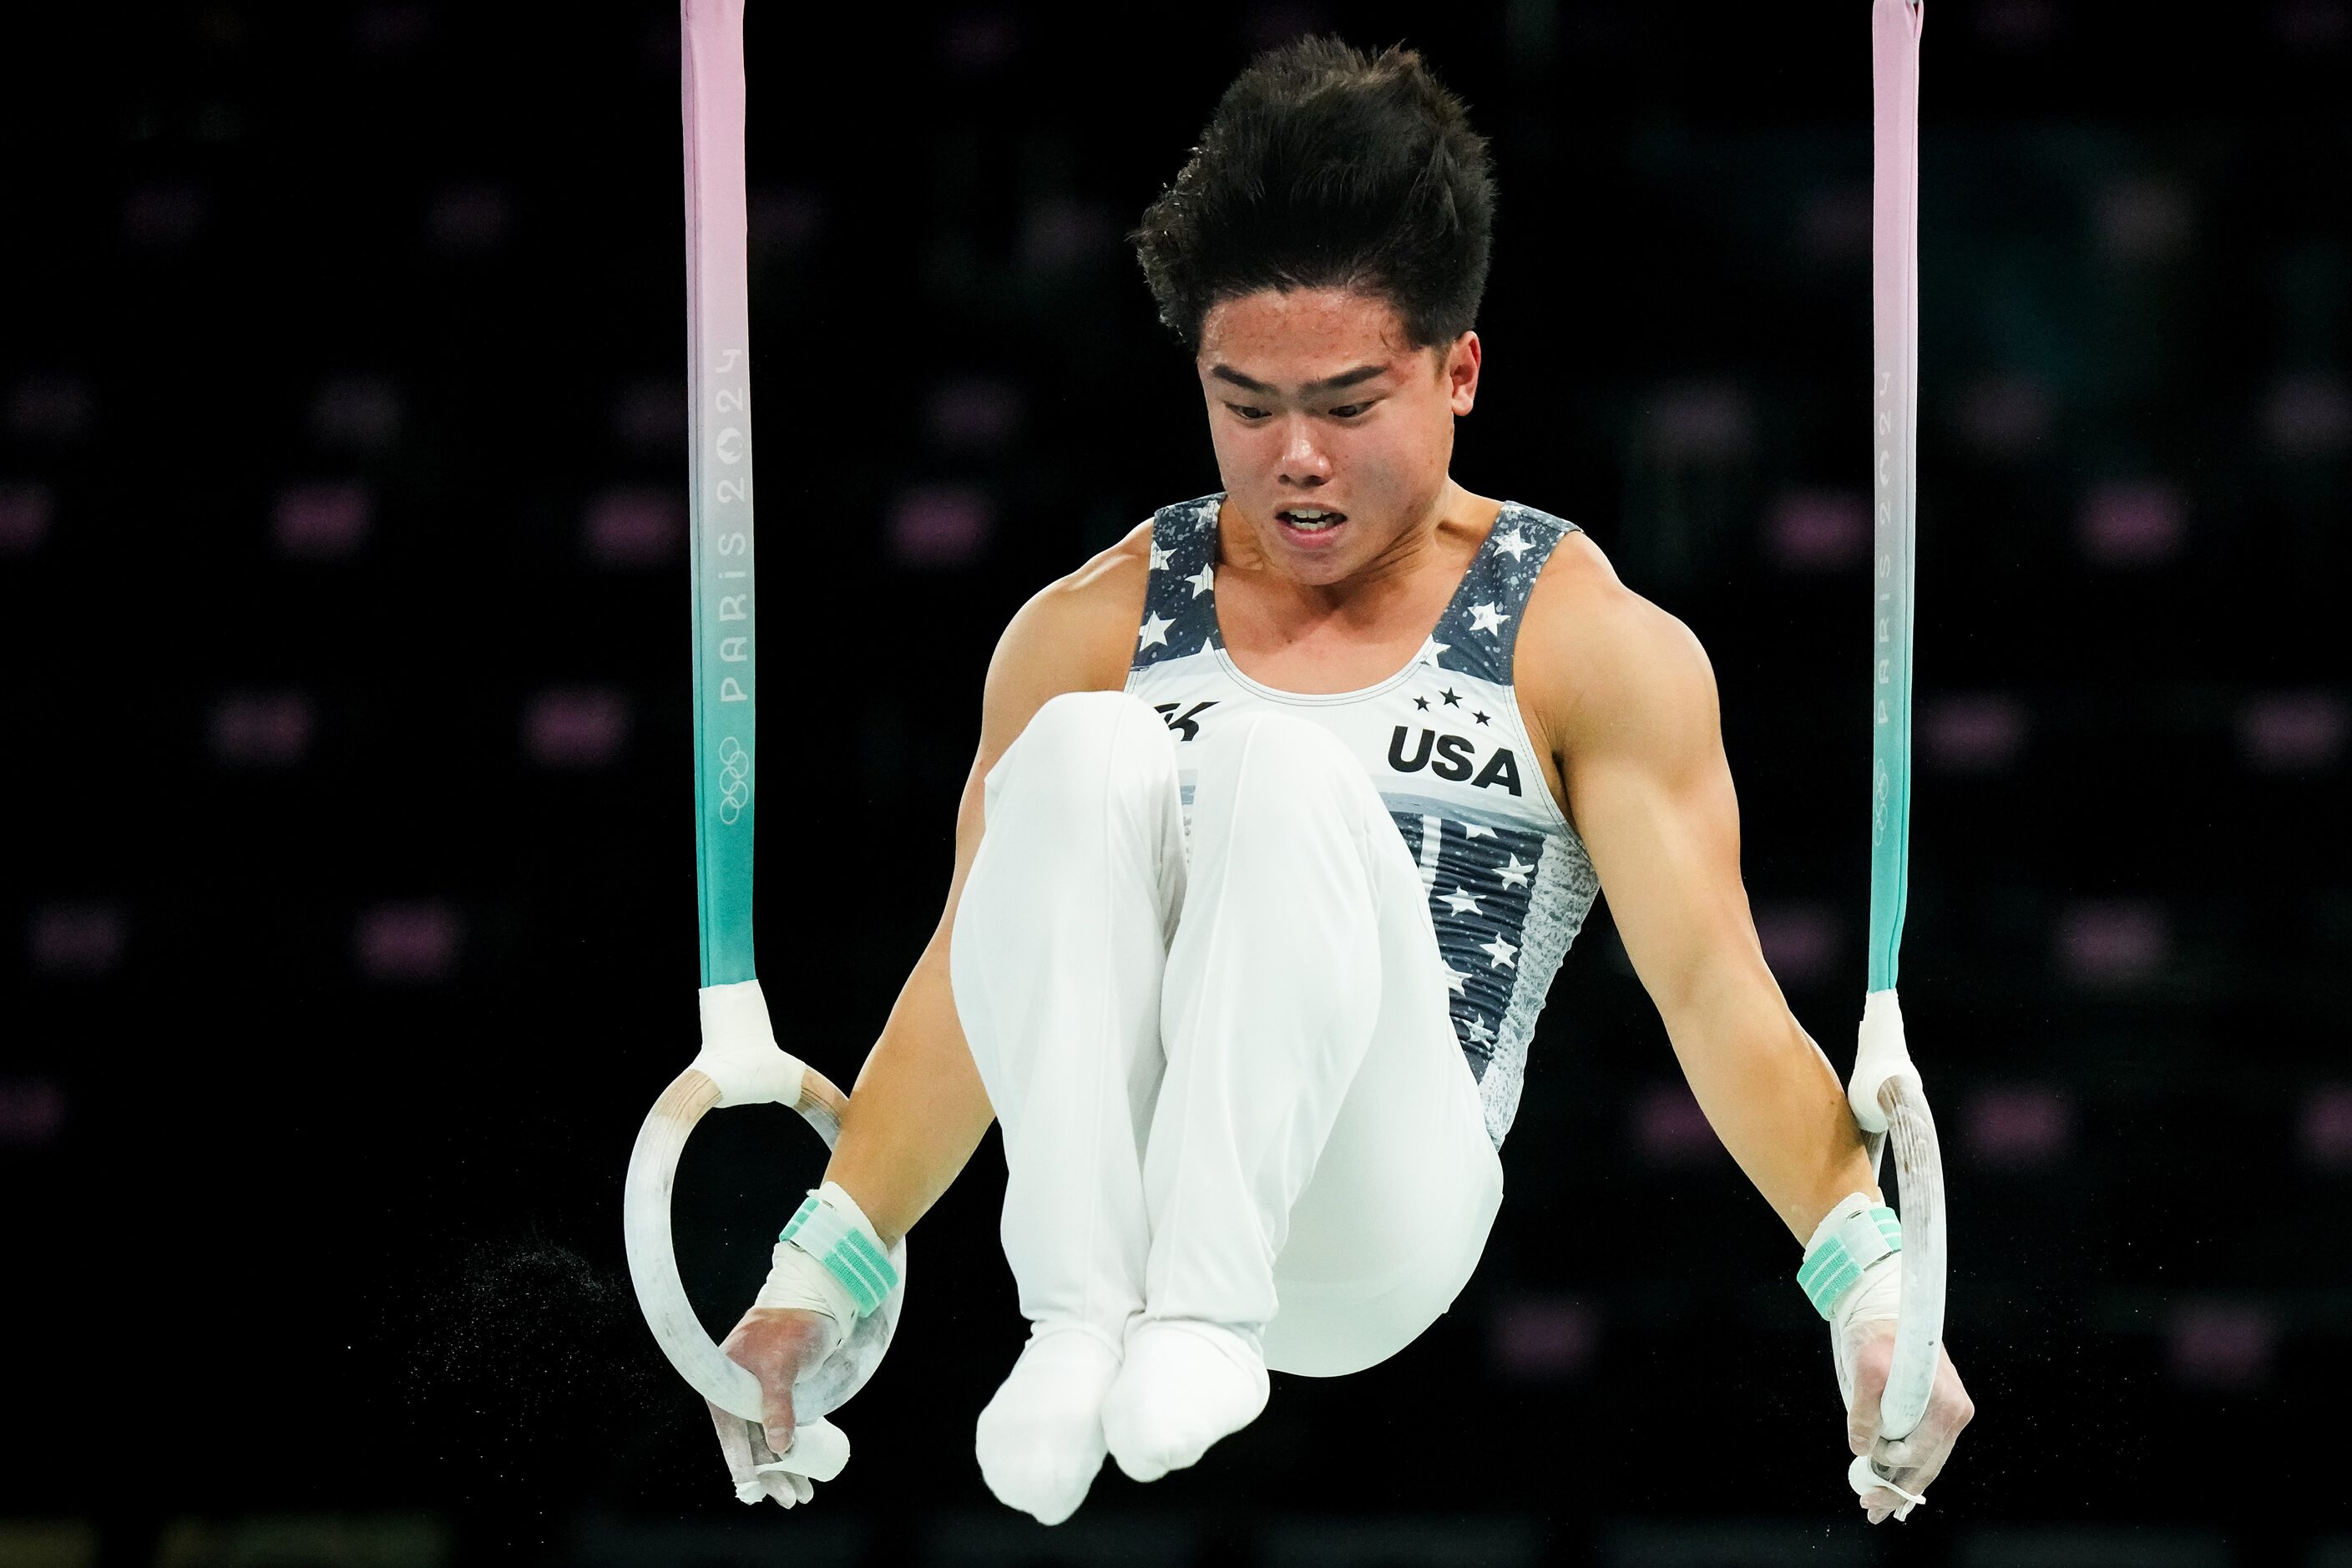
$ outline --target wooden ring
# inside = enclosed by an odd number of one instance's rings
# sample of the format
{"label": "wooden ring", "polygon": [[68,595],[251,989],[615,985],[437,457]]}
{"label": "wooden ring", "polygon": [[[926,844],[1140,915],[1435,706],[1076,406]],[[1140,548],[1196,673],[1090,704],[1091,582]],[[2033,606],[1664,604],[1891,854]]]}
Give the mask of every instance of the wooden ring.
{"label": "wooden ring", "polygon": [[[664,1090],[644,1121],[634,1147],[625,1184],[624,1224],[627,1261],[641,1309],[661,1349],[677,1373],[708,1401],[754,1423],[762,1417],[761,1386],[752,1373],[726,1357],[706,1331],[684,1289],[674,1250],[670,1209],[677,1168],[686,1142],[698,1121],[719,1100],[719,1086],[702,1071],[689,1066]],[[797,1381],[793,1390],[794,1415],[802,1422],[824,1416],[847,1401],[872,1376],[893,1336],[904,1291],[906,1245],[903,1237],[888,1250],[900,1281],[875,1311],[856,1321],[840,1348]],[[829,1149],[836,1142],[846,1097],[819,1072],[803,1067],[802,1092],[793,1108],[815,1129]]]}

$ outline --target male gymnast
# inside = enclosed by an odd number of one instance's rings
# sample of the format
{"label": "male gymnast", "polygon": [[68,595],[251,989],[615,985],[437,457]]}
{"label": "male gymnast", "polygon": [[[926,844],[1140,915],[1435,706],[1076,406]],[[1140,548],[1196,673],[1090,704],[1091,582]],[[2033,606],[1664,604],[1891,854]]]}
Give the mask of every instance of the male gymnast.
{"label": "male gymnast", "polygon": [[[1466,490],[1449,475],[1455,420],[1473,411],[1483,352],[1473,325],[1488,268],[1494,189],[1483,141],[1415,54],[1310,39],[1261,57],[1228,89],[1193,155],[1132,237],[1163,321],[1193,353],[1223,490],[1167,508],[1016,613],[992,658],[945,910],[858,1077],[825,1179],[777,1247],[775,1272],[723,1348],[762,1382],[765,1433],[713,1408],[736,1478],[793,1440],[792,1385],[887,1288],[869,1266],[937,1200],[996,1121],[1009,1167],[1001,1235],[1031,1337],[976,1426],[977,1461],[994,1495],[1051,1525],[1077,1509],[1106,1455],[1142,1482],[1187,1466],[1264,1409],[1270,1369],[1332,1376],[1372,1367],[1411,1342],[1457,1298],[1480,1257],[1503,1193],[1497,1150],[1513,1120],[1538,1010],[1600,889],[1709,1123],[1807,1254],[1801,1281],[1827,1321],[1853,1452],[1874,1452],[1911,1495],[1933,1482],[1973,1409],[1947,1356],[1922,1426],[1898,1444],[1876,1432],[1900,1288],[1897,1256],[1866,1241],[1879,1189],[1836,1073],[1790,1011],[1761,954],[1739,874],[1738,815],[1708,658],[1685,625],[1626,588],[1576,524]],[[805,1479],[770,1473],[767,1492],[787,1505],[810,1496]],[[1861,1500],[1873,1523],[1909,1504],[1879,1488]]]}

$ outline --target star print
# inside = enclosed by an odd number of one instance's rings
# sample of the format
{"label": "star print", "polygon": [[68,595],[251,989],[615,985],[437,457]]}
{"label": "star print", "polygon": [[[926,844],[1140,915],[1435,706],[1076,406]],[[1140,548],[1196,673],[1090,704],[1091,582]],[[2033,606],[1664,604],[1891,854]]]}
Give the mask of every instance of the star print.
{"label": "star print", "polygon": [[1507,857],[1507,865],[1498,872],[1506,889],[1516,888],[1527,883],[1534,868],[1523,863],[1514,854]]}
{"label": "star print", "polygon": [[1489,942],[1479,945],[1480,949],[1492,956],[1492,968],[1515,967],[1514,958],[1518,948],[1498,936]]}
{"label": "star print", "polygon": [[1516,562],[1534,546],[1516,526],[1510,532],[1496,541],[1496,547],[1498,552],[1509,553]]}
{"label": "star print", "polygon": [[1418,710],[1427,711],[1429,708],[1429,703],[1426,698],[1417,697],[1412,700]]}
{"label": "star print", "polygon": [[1451,893],[1438,895],[1440,900],[1447,905],[1452,914],[1483,914],[1476,899],[1464,891],[1457,883],[1456,889]]}
{"label": "star print", "polygon": [[1441,695],[1445,705],[1451,707],[1459,705],[1460,701],[1459,695],[1449,688],[1443,690]]}
{"label": "star print", "polygon": [[1500,612],[1495,604],[1486,603],[1471,606],[1470,611],[1474,630],[1493,634],[1498,634],[1504,622],[1512,617]]}
{"label": "star print", "polygon": [[1438,642],[1433,636],[1425,639],[1423,646],[1414,656],[1414,662],[1436,666],[1442,654],[1449,650],[1451,646]]}
{"label": "star print", "polygon": [[1166,646],[1166,633],[1174,623],[1159,616],[1155,611],[1147,615],[1139,628],[1138,649],[1157,644]]}
{"label": "star print", "polygon": [[1171,552],[1156,544],[1150,545],[1149,569],[1154,571],[1165,569],[1171,565]]}
{"label": "star print", "polygon": [[1498,837],[1495,829],[1482,825],[1465,823],[1465,839],[1475,839],[1482,837],[1494,838]]}
{"label": "star print", "polygon": [[1451,993],[1466,994],[1465,986],[1470,973],[1454,969],[1451,964],[1441,959],[1441,965],[1446,977],[1446,983]]}
{"label": "star print", "polygon": [[1201,571],[1193,576],[1184,579],[1192,585],[1194,598],[1211,590],[1213,579],[1213,568],[1212,564],[1204,564]]}
{"label": "star print", "polygon": [[1472,1043],[1483,1046],[1491,1044],[1496,1038],[1494,1032],[1486,1026],[1482,1019],[1474,1017],[1465,1022],[1464,1031]]}
{"label": "star print", "polygon": [[1475,711],[1473,716],[1476,723],[1483,726],[1490,723],[1490,716],[1483,711]]}

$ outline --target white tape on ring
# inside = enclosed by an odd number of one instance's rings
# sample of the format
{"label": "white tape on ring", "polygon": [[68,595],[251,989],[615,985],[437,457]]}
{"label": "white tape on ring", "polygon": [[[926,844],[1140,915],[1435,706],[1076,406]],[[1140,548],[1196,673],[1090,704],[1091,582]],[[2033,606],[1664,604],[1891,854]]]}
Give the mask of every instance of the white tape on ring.
{"label": "white tape on ring", "polygon": [[792,1106],[800,1100],[805,1069],[803,1064],[776,1045],[759,981],[754,980],[702,988],[698,993],[702,1036],[700,1051],[689,1065],[708,1076],[720,1091],[717,1104],[721,1107],[773,1102]]}

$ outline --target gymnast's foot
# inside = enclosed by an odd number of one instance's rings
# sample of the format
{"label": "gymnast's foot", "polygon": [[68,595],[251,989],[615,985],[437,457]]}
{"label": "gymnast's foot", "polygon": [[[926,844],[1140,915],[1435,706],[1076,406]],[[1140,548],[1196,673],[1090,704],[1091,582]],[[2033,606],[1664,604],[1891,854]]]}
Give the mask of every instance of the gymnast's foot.
{"label": "gymnast's foot", "polygon": [[1269,1376],[1255,1333],[1195,1320],[1146,1320],[1127,1337],[1124,1364],[1102,1407],[1102,1426],[1110,1453],[1125,1475],[1145,1483],[1196,1463],[1213,1443],[1249,1424],[1265,1409],[1269,1394]]}
{"label": "gymnast's foot", "polygon": [[1104,1398],[1120,1367],[1119,1355],[1105,1337],[1076,1325],[1042,1324],[1035,1327],[1013,1370],[979,1416],[974,1449],[985,1481],[998,1500],[1052,1526],[1068,1519],[1083,1500],[1107,1452],[1101,1416]]}

